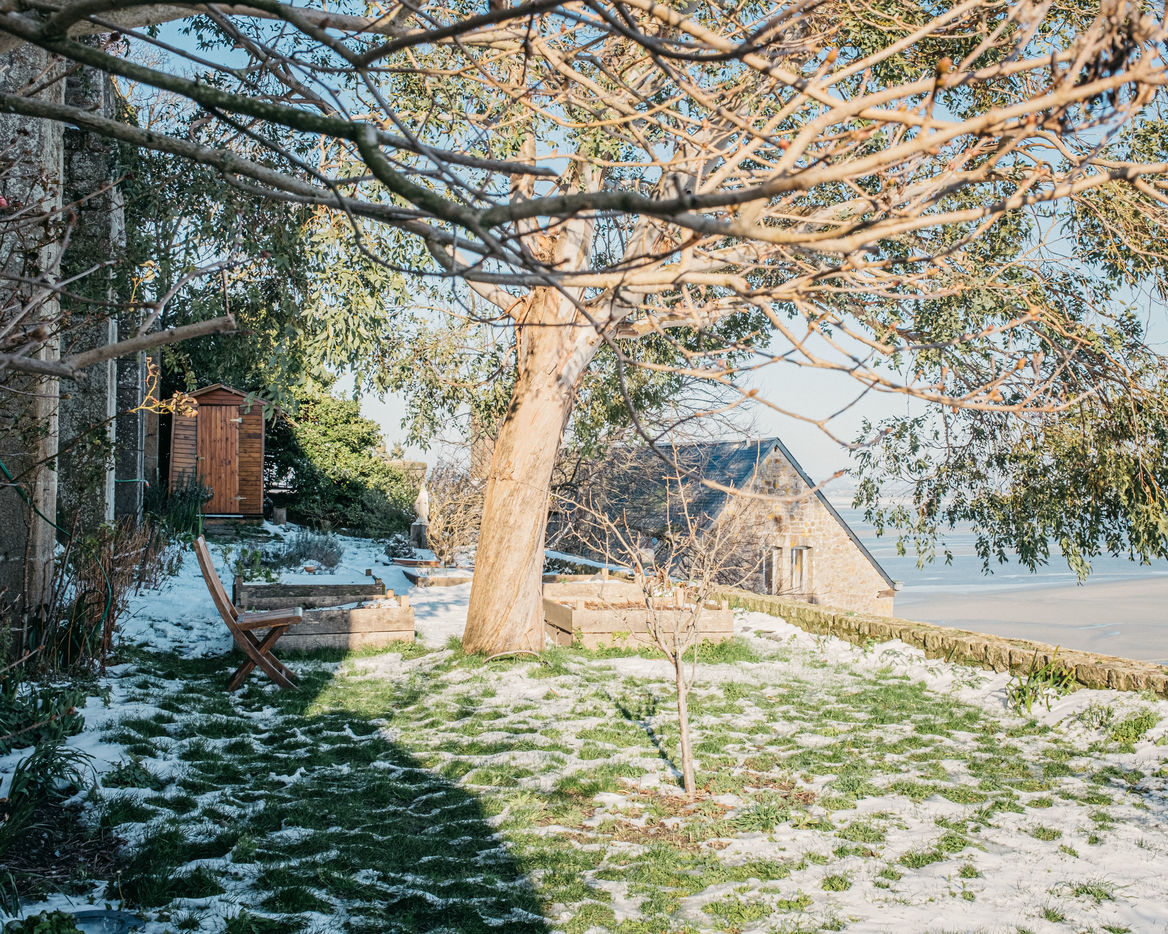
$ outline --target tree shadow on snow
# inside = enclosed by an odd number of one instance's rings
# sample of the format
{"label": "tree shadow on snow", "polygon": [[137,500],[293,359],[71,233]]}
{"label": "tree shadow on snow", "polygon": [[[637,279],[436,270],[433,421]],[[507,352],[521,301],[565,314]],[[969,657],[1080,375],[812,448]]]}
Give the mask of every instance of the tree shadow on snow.
{"label": "tree shadow on snow", "polygon": [[[106,823],[151,821],[141,842],[127,849],[119,885],[127,904],[179,913],[185,908],[177,899],[203,899],[218,895],[240,907],[237,913],[219,904],[228,934],[339,931],[373,934],[440,930],[464,932],[547,932],[537,894],[488,820],[478,798],[424,766],[393,740],[394,712],[424,701],[420,678],[412,684],[362,678],[359,689],[337,688],[333,673],[316,666],[301,667],[299,690],[276,692],[255,673],[237,696],[228,697],[222,687],[237,657],[196,660],[171,659],[160,674],[170,694],[155,695],[152,702],[179,715],[165,727],[165,754],[177,760],[172,779],[149,779],[151,760],[120,782],[125,791],[107,806]],[[105,784],[119,787],[116,773]]]}

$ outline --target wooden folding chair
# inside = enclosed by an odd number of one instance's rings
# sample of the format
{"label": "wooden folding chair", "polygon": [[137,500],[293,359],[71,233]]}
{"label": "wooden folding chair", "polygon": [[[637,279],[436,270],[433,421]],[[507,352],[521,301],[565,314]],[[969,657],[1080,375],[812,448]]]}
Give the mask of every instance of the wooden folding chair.
{"label": "wooden folding chair", "polygon": [[[219,612],[238,646],[247,657],[228,682],[228,691],[236,691],[254,668],[259,667],[281,688],[291,688],[296,686],[292,672],[270,653],[274,645],[290,626],[303,619],[303,609],[299,607],[258,612],[241,612],[234,606],[215,569],[204,536],[195,539],[194,548],[206,585]],[[257,639],[252,630],[271,629],[262,639]]]}

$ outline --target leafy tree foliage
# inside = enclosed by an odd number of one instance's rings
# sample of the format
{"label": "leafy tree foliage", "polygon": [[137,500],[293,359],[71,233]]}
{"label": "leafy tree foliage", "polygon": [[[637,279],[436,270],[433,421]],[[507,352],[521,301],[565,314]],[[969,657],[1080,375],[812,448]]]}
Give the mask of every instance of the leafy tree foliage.
{"label": "leafy tree foliage", "polygon": [[[978,554],[986,571],[1014,556],[1031,571],[1050,562],[1052,541],[1080,580],[1089,574],[1093,558],[1105,553],[1145,563],[1168,557],[1168,519],[1164,492],[1168,484],[1168,404],[1159,396],[1135,397],[1121,387],[1101,386],[1098,393],[1048,417],[1010,421],[992,413],[977,421],[944,413],[883,422],[877,445],[860,450],[858,503],[878,529],[895,528],[901,552],[913,546],[923,562],[932,559],[946,531],[964,523],[972,527]],[[1168,377],[1162,367],[1154,377],[1161,382]],[[1151,360],[1143,378],[1154,378]]]}
{"label": "leafy tree foliage", "polygon": [[175,157],[126,148],[123,155],[129,175],[125,190],[128,249],[134,288],[142,300],[164,295],[195,269],[220,262],[225,266],[222,275],[207,275],[191,281],[167,305],[155,326],[170,327],[231,313],[238,324],[234,333],[209,335],[162,349],[163,392],[187,391],[217,382],[257,394],[267,402],[290,403],[296,393],[330,383],[332,378],[323,367],[319,333],[304,310],[313,257],[309,240],[314,211],[299,205],[286,205],[249,195],[226,183],[218,173]]}
{"label": "leafy tree foliage", "polygon": [[[374,341],[355,308],[370,289],[359,267],[347,267],[327,246],[328,215],[318,210],[257,198],[225,183],[219,174],[167,155],[130,150],[123,154],[133,169],[127,183],[127,224],[137,289],[150,296],[163,295],[197,266],[235,258],[221,276],[200,277],[174,297],[158,320],[161,328],[231,313],[238,324],[234,333],[210,335],[162,349],[162,391],[165,396],[219,382],[256,395],[269,405],[265,444],[270,481],[293,487],[285,502],[294,515],[315,525],[389,534],[408,528],[418,484],[380,456],[380,426],[360,416],[358,403],[327,394],[335,378],[329,366],[343,366]],[[338,296],[354,295],[346,310],[335,307]]]}
{"label": "leafy tree foliage", "polygon": [[269,432],[267,479],[269,487],[287,487],[292,491],[282,497],[292,517],[325,528],[346,528],[376,535],[389,535],[408,530],[420,480],[387,460],[378,424],[361,416],[358,402],[322,392],[299,397],[295,415],[278,415]]}

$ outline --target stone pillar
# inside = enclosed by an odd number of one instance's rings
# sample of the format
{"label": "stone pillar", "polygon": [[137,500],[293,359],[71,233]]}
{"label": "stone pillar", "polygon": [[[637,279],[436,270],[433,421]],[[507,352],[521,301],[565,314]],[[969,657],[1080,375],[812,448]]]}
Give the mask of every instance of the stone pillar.
{"label": "stone pillar", "polygon": [[[61,513],[69,520],[63,524],[67,533],[83,536],[114,519],[114,461],[116,399],[115,360],[87,367],[83,384],[63,383],[60,414],[61,452],[59,459]],[[89,322],[73,330],[62,341],[62,352],[75,353],[116,341],[117,334],[115,321]]]}
{"label": "stone pillar", "polygon": [[[147,373],[147,356],[144,352],[118,359],[116,372],[115,479],[114,517],[131,519],[137,522],[142,520],[146,484],[154,482],[146,474],[147,413],[138,409],[144,403]],[[125,214],[122,193],[120,188],[111,191],[110,233],[113,248],[119,256],[124,255],[126,246]],[[126,311],[121,317],[119,326],[123,338],[134,334],[139,324],[138,314]],[[116,104],[112,82],[105,81],[105,104],[111,116],[116,115]],[[126,276],[114,275],[113,295],[127,292]],[[115,176],[117,166],[112,166],[111,176]]]}
{"label": "stone pillar", "polygon": [[153,487],[165,481],[160,472],[160,422],[158,413],[153,410],[148,410],[142,413],[144,440],[142,476],[149,487]]}
{"label": "stone pillar", "polygon": [[[91,132],[68,128],[64,134],[65,204],[73,204],[74,228],[64,260],[64,272],[71,277],[82,276],[70,286],[72,297],[61,303],[67,319],[62,334],[62,354],[72,354],[114,343],[118,338],[119,326],[110,304],[115,298],[113,270],[106,264],[124,248],[124,216],[120,195],[114,187],[116,149],[110,142]],[[131,437],[124,439],[132,454],[140,457],[141,448],[134,425],[118,425],[120,361],[110,360],[85,369],[85,381],[62,394],[61,415],[60,497],[62,514],[69,516],[72,531],[83,536],[115,518],[115,493],[117,476],[115,451],[124,447],[116,429],[123,426]],[[81,67],[68,77],[65,93],[68,105],[110,116],[113,112],[112,84],[107,76],[93,69]],[[141,473],[132,463],[128,470],[136,479]]]}
{"label": "stone pillar", "polygon": [[145,413],[134,410],[142,403],[146,376],[145,353],[119,359],[117,364],[115,473],[114,510],[116,518],[128,518],[139,522],[142,517],[146,482],[153,482],[147,478],[145,461],[146,423]]}
{"label": "stone pillar", "polygon": [[[53,282],[57,272],[62,164],[62,135],[60,126],[22,116],[0,114],[0,171],[7,208],[0,208],[0,263],[8,274],[22,277],[25,283],[0,282],[0,349],[28,353],[46,361],[58,359],[59,349],[53,327],[60,311],[55,292],[33,283]],[[8,475],[0,471],[0,620],[15,630],[24,624],[26,611],[44,601],[53,577],[57,482],[55,459],[58,452],[58,381],[52,378],[4,370],[0,372],[0,458]],[[27,46],[0,55],[0,86],[13,91],[39,84],[39,96],[56,103],[63,101],[63,82],[49,80],[61,67],[43,51]],[[42,223],[13,230],[4,224],[4,213],[31,208],[30,215],[43,217]]]}
{"label": "stone pillar", "polygon": [[428,530],[428,522],[416,521],[411,524],[410,528],[409,537],[411,546],[418,549],[425,549],[429,548]]}

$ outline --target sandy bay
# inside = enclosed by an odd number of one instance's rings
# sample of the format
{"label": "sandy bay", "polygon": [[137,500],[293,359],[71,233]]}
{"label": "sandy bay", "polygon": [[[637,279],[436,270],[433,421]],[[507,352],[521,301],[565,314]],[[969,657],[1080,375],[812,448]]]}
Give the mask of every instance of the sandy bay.
{"label": "sandy bay", "polygon": [[1055,645],[1168,665],[1168,577],[1152,576],[1140,579],[1087,581],[1084,585],[1066,584],[1012,588],[976,587],[949,592],[928,590],[915,593],[907,592],[896,601],[897,616],[984,633],[1035,640]]}

